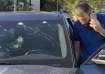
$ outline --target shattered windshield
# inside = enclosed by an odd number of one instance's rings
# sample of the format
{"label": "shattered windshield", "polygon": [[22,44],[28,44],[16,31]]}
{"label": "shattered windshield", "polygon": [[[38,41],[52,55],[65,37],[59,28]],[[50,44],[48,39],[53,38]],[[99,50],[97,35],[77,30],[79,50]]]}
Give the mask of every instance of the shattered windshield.
{"label": "shattered windshield", "polygon": [[[21,21],[0,21],[0,59],[4,59],[20,57],[23,59],[25,55],[27,60],[28,59],[30,59],[26,57],[29,57],[35,59],[41,59],[54,58],[58,57],[61,58],[65,58],[67,54],[67,50],[66,41],[64,33],[64,29],[63,28],[62,23],[58,23],[58,21],[56,20],[46,21],[48,20],[38,21],[34,20],[28,21],[25,20]],[[37,54],[37,58],[36,56]],[[32,56],[29,56],[30,55]]]}

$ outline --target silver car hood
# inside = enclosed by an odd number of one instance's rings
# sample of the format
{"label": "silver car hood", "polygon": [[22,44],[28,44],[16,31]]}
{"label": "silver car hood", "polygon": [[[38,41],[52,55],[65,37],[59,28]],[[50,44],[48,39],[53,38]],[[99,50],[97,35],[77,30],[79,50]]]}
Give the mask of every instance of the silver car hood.
{"label": "silver car hood", "polygon": [[75,70],[76,69],[70,68],[72,69],[68,68],[60,68],[47,66],[33,65],[0,65],[0,74],[74,74]]}

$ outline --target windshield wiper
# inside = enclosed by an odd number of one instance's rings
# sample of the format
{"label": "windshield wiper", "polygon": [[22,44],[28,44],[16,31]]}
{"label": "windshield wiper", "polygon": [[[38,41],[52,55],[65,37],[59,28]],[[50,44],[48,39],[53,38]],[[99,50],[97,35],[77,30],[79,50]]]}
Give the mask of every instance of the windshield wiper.
{"label": "windshield wiper", "polygon": [[7,62],[0,62],[0,65],[16,65],[18,64]]}
{"label": "windshield wiper", "polygon": [[[5,62],[6,60],[8,65],[8,61],[17,60],[21,61],[22,60],[38,60],[42,59],[40,60],[47,59],[62,59],[62,57],[55,56],[46,54],[32,54],[28,55],[16,56],[14,56],[16,57],[12,56],[8,58],[0,58],[0,62],[3,61]],[[11,62],[10,61],[10,63],[11,63]]]}

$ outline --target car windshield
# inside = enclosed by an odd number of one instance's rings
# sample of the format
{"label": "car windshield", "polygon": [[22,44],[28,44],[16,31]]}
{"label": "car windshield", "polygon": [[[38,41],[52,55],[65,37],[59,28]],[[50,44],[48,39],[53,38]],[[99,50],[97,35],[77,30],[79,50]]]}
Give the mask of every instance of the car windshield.
{"label": "car windshield", "polygon": [[33,20],[25,20],[21,21],[0,21],[0,60],[3,59],[3,60],[8,59],[12,59],[10,58],[15,59],[61,59],[66,57],[67,55],[67,48],[66,41],[64,33],[63,25],[62,23],[57,21],[58,20],[43,20],[39,21]]}

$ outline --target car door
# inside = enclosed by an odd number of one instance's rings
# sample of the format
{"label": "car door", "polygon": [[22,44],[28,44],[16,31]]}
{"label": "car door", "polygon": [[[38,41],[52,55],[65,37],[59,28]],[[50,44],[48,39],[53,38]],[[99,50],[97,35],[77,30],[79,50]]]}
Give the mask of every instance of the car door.
{"label": "car door", "polygon": [[97,51],[92,54],[84,63],[84,64],[81,65],[79,71],[78,69],[78,74],[105,74],[105,44],[104,44],[98,49],[97,50]]}

